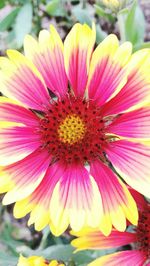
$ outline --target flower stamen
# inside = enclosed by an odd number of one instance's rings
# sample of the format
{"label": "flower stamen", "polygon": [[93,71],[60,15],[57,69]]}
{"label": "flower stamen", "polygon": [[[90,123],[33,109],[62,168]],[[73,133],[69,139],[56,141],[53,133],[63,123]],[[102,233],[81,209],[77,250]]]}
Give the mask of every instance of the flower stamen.
{"label": "flower stamen", "polygon": [[102,118],[99,107],[97,107],[93,101],[87,101],[80,99],[71,96],[62,101],[57,101],[53,103],[48,111],[43,118],[41,118],[40,130],[41,134],[41,148],[46,147],[49,152],[53,155],[54,160],[59,160],[64,161],[68,163],[77,162],[81,162],[83,163],[88,162],[96,158],[103,157],[103,152],[102,145],[105,140],[105,123]]}
{"label": "flower stamen", "polygon": [[68,115],[60,124],[58,128],[58,132],[59,138],[63,143],[67,143],[71,145],[78,142],[83,139],[84,135],[85,135],[86,129],[84,121],[77,115],[75,114],[71,114],[73,115]]}

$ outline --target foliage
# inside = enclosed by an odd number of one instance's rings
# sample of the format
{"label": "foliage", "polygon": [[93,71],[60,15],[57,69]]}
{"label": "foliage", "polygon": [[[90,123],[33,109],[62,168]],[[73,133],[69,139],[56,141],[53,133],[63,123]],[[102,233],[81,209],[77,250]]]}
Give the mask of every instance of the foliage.
{"label": "foliage", "polygon": [[58,26],[57,27],[60,31],[63,38],[76,21],[90,25],[95,21],[97,30],[97,42],[103,40],[107,34],[113,31],[118,35],[120,35],[121,41],[130,40],[136,48],[144,45],[145,21],[142,11],[136,0],[131,2],[129,6],[117,11],[111,10],[103,5],[102,1],[98,0],[93,2],[84,0],[80,1],[74,0],[42,0],[44,1],[36,0],[9,0],[7,1],[1,1],[0,8],[0,17],[2,17],[0,24],[0,48],[2,55],[7,48],[13,48],[20,49],[22,48],[24,36],[29,33],[35,36],[37,36],[41,28],[48,28],[49,24],[51,23]]}
{"label": "foliage", "polygon": [[35,232],[33,228],[26,227],[25,221],[15,221],[12,216],[9,210],[9,212],[3,207],[1,207],[1,223],[0,232],[1,236],[0,245],[0,266],[15,266],[18,260],[19,254],[21,254],[27,257],[36,255],[37,256],[42,256],[47,259],[53,259],[60,260],[65,262],[67,266],[85,266],[91,261],[99,256],[104,255],[109,253],[105,250],[101,251],[82,251],[74,254],[74,248],[70,245],[70,241],[72,238],[69,234],[69,232],[63,236],[59,237],[54,237],[50,232],[48,227],[44,229],[42,234]]}

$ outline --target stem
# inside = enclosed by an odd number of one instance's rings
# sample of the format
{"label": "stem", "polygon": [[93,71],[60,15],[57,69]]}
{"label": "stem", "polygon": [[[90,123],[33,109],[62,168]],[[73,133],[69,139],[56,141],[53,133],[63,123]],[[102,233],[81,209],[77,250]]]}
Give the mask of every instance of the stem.
{"label": "stem", "polygon": [[49,234],[49,228],[47,227],[43,230],[43,234],[40,245],[39,245],[38,249],[41,250],[45,248],[47,243],[47,239]]}
{"label": "stem", "polygon": [[86,7],[86,0],[82,0],[82,8],[85,9]]}
{"label": "stem", "polygon": [[38,32],[41,28],[41,18],[39,14],[39,7],[40,1],[38,0],[32,0],[33,7],[33,11],[35,19],[35,22],[37,26],[38,30]]}
{"label": "stem", "polygon": [[121,41],[122,43],[126,41],[126,37],[125,24],[124,16],[122,14],[118,14],[117,18],[118,18],[119,29]]}

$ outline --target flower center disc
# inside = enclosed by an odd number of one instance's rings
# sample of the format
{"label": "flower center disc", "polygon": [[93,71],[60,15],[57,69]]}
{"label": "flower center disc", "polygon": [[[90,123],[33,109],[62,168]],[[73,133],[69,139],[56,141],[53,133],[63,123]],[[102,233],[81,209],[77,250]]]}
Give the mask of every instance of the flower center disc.
{"label": "flower center disc", "polygon": [[83,139],[84,135],[85,135],[86,129],[84,122],[78,115],[74,114],[70,115],[68,115],[63,121],[58,128],[58,132],[59,138],[63,143],[67,143],[71,145]]}
{"label": "flower center disc", "polygon": [[137,230],[137,236],[138,248],[146,254],[144,255],[148,258],[146,259],[150,259],[150,205],[148,205],[146,210],[139,212],[139,220]]}
{"label": "flower center disc", "polygon": [[41,148],[47,148],[48,152],[52,155],[54,161],[56,160],[60,160],[67,163],[71,163],[78,162],[83,163],[88,162],[100,156],[103,157],[103,153],[102,146],[105,140],[105,122],[102,117],[100,108],[92,101],[88,101],[70,96],[62,101],[58,100],[51,103],[49,108],[42,118],[40,122],[41,144]]}

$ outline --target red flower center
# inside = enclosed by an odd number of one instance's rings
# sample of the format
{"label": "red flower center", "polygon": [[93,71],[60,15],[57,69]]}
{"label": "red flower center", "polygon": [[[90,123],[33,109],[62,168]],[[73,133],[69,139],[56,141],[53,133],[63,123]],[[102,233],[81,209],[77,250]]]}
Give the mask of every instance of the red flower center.
{"label": "red flower center", "polygon": [[71,97],[67,97],[65,100],[61,101],[58,100],[50,105],[50,108],[41,120],[40,129],[42,137],[42,148],[46,147],[49,153],[53,155],[54,160],[60,160],[64,161],[68,163],[77,162],[88,162],[100,156],[104,158],[102,146],[106,139],[105,132],[105,126],[106,122],[101,115],[100,108],[96,106],[94,102],[80,99],[80,98]]}
{"label": "red flower center", "polygon": [[137,241],[138,249],[140,249],[145,255],[147,260],[148,259],[150,258],[150,205],[147,205],[147,207],[144,211],[140,212],[139,213],[139,220],[137,230]]}

